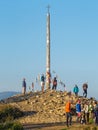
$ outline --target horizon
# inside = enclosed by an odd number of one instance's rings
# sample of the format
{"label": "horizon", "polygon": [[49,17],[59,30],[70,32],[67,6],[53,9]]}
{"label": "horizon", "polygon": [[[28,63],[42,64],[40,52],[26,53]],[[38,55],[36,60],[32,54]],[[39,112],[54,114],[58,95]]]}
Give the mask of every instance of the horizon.
{"label": "horizon", "polygon": [[[45,0],[47,1],[41,0],[43,1],[35,0],[37,1],[29,0],[30,1],[23,0],[19,1],[19,0],[15,1],[11,0],[7,0],[3,1],[0,1],[0,19],[1,17],[0,24],[0,57],[1,62],[0,69],[0,92],[13,90],[18,91],[22,91],[22,80],[25,76],[27,84],[27,87],[31,86],[32,82],[35,82],[36,78],[39,74],[46,73],[46,23],[47,9],[47,5],[50,5],[50,28],[51,34],[50,38],[51,48],[51,72],[53,77],[53,70],[65,84],[68,91],[73,91],[74,84],[77,84],[80,89],[80,94],[82,94],[82,84],[88,81],[88,96],[94,97],[98,99],[97,88],[98,82],[97,84],[98,71],[97,67],[98,63],[97,57],[98,53],[98,13],[97,15],[98,10],[97,5],[98,5],[98,1],[87,0],[77,1],[79,0],[71,1],[55,1]],[[40,86],[36,85],[36,90],[40,90]],[[60,85],[57,89],[63,89]]]}

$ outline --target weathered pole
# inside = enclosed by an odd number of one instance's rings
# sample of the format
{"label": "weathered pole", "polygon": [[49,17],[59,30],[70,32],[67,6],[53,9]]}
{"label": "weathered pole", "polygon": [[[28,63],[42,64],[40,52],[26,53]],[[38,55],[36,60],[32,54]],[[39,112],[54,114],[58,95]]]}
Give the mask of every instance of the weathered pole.
{"label": "weathered pole", "polygon": [[46,33],[46,89],[50,89],[50,80],[51,76],[50,71],[50,14],[49,10],[50,6],[48,4],[47,10],[48,8],[47,16],[47,20]]}

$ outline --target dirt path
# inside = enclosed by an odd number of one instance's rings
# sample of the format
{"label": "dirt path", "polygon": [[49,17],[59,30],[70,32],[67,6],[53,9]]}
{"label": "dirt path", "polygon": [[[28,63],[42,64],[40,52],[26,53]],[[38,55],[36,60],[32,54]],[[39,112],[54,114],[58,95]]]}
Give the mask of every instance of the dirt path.
{"label": "dirt path", "polygon": [[66,125],[63,121],[63,123],[61,122],[59,123],[52,123],[38,124],[26,124],[22,126],[24,126],[24,130],[83,130],[83,128],[88,127],[92,128],[97,126],[93,125],[85,125],[73,123],[72,126],[66,127]]}
{"label": "dirt path", "polygon": [[[24,124],[23,127],[24,125],[24,130],[40,130],[38,129],[43,130],[47,130],[51,129],[51,130],[55,127],[62,126],[60,127],[65,127],[65,123],[44,123],[46,124],[42,123],[44,124]],[[54,130],[55,130],[55,129],[54,128]]]}

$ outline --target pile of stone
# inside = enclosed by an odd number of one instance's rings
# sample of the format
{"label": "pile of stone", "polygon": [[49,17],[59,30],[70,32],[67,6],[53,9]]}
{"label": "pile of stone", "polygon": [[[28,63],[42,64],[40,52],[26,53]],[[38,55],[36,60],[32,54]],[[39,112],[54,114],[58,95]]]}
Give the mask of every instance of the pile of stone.
{"label": "pile of stone", "polygon": [[[64,92],[58,91],[48,90],[43,93],[41,92],[31,92],[25,95],[20,94],[13,97],[7,99],[2,102],[5,103],[10,103],[10,104],[15,106],[22,110],[25,114],[26,115],[21,118],[20,117],[20,122],[23,123],[47,123],[65,122],[65,105],[68,99],[70,98],[72,101],[72,107],[74,111],[75,109],[76,101],[77,101],[79,97],[75,97],[71,92]],[[82,102],[84,102],[86,100],[91,100],[89,99],[85,99],[82,97],[80,97]],[[75,116],[74,114],[73,119]]]}

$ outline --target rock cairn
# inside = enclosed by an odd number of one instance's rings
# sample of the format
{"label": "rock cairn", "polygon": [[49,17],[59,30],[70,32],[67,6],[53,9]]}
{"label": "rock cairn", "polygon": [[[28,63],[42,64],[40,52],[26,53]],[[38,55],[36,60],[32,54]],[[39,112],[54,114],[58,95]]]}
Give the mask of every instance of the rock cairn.
{"label": "rock cairn", "polygon": [[[94,100],[93,98],[91,99],[85,99],[82,97],[78,97],[76,98],[73,93],[69,92],[64,92],[58,91],[48,90],[43,93],[41,92],[31,92],[24,95],[22,95],[22,94],[11,97],[2,101],[2,103],[8,103],[17,107],[23,111],[24,112],[24,116],[18,120],[22,123],[48,123],[65,122],[65,113],[64,108],[65,110],[65,105],[68,99],[70,98],[72,101],[72,107],[74,111],[75,109],[75,105],[78,98],[80,98],[82,103],[86,101],[84,100]],[[73,118],[74,119],[75,117],[75,112]]]}

